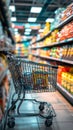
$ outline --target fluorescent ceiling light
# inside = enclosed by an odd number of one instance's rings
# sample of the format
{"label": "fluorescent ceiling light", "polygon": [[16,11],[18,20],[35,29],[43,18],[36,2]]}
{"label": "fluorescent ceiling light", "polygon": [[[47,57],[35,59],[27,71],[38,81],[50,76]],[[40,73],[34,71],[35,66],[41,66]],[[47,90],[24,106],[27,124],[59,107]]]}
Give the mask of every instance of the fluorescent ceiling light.
{"label": "fluorescent ceiling light", "polygon": [[46,22],[51,22],[51,23],[55,20],[52,18],[48,18],[47,20],[46,18]]}
{"label": "fluorescent ceiling light", "polygon": [[19,33],[18,32],[14,32],[15,35]]}
{"label": "fluorescent ceiling light", "polygon": [[31,11],[29,12],[34,13],[40,13],[42,9],[42,7],[31,7]]}
{"label": "fluorescent ceiling light", "polygon": [[28,28],[24,30],[27,32],[30,32],[31,30],[32,29]]}
{"label": "fluorescent ceiling light", "polygon": [[9,9],[13,12],[15,12],[15,7],[16,6],[12,5],[8,7],[10,8]]}
{"label": "fluorescent ceiling light", "polygon": [[24,26],[26,27],[24,28],[30,28],[30,24],[28,23],[27,22]]}
{"label": "fluorescent ceiling light", "polygon": [[16,32],[19,30],[16,28],[13,30]]}
{"label": "fluorescent ceiling light", "polygon": [[30,34],[30,32],[26,32],[23,34],[28,35]]}
{"label": "fluorescent ceiling light", "polygon": [[16,17],[11,17],[11,21],[16,21]]}
{"label": "fluorescent ceiling light", "polygon": [[30,17],[29,19],[28,17],[28,22],[36,22],[36,18],[32,17]]}
{"label": "fluorescent ceiling light", "polygon": [[44,30],[45,29],[40,29],[39,32],[43,32]]}

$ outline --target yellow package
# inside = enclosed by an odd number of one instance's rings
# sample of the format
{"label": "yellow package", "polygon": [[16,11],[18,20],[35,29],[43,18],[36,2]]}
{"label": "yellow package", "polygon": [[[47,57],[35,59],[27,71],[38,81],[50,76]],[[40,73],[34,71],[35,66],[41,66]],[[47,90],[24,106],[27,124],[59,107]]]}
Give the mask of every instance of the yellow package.
{"label": "yellow package", "polygon": [[70,93],[73,94],[73,75],[71,75],[70,84]]}
{"label": "yellow package", "polygon": [[33,86],[35,89],[40,87],[43,88],[48,87],[48,76],[47,72],[43,72],[42,70],[37,70],[39,71],[33,71]]}

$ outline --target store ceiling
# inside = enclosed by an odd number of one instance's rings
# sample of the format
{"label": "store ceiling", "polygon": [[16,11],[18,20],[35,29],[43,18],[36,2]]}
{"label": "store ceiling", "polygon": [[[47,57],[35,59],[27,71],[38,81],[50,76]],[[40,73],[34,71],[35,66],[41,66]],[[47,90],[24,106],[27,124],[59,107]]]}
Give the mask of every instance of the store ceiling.
{"label": "store ceiling", "polygon": [[[15,5],[16,10],[14,11],[16,12],[12,12],[12,16],[17,18],[17,21],[13,23],[25,24],[24,25],[27,23],[28,23],[28,19],[29,17],[33,17],[37,18],[36,23],[40,24],[42,25],[42,29],[45,23],[45,20],[48,18],[54,18],[55,16],[55,15],[54,11],[59,8],[61,7],[65,7],[70,4],[71,4],[73,0],[11,0],[10,5]],[[32,13],[30,12],[31,8],[32,7],[42,7],[42,9],[40,13]],[[31,35],[35,35],[37,34],[37,30],[32,30],[31,33]],[[25,30],[19,32],[23,35]]]}

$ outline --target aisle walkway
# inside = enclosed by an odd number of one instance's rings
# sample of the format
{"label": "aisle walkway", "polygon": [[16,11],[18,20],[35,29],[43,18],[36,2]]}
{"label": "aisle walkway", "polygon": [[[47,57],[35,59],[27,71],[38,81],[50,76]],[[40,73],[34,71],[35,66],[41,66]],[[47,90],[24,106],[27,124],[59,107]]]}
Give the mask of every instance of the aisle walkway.
{"label": "aisle walkway", "polygon": [[[9,128],[5,129],[8,130],[73,130],[73,106],[70,105],[63,97],[60,93],[56,91],[56,92],[39,93],[35,94],[26,94],[26,98],[36,98],[38,100],[43,100],[49,102],[53,105],[54,108],[56,113],[56,117],[53,120],[53,125],[50,127],[49,128],[44,125],[44,122],[46,120],[38,117],[29,117],[28,119],[28,117],[16,119],[16,123],[15,127],[11,129]],[[34,112],[34,114],[37,110],[37,107],[31,103],[29,102],[27,103],[26,101],[25,105],[23,102],[23,105],[21,109],[23,113],[23,109],[26,112]]]}

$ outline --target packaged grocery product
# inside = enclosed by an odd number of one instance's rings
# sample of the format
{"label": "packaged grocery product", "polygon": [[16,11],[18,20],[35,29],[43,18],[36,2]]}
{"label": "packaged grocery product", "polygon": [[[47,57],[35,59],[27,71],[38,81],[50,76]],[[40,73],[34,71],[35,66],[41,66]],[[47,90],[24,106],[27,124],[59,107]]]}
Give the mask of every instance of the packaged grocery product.
{"label": "packaged grocery product", "polygon": [[43,88],[47,87],[48,85],[48,73],[46,72],[42,73],[42,70],[38,70],[40,71],[33,71],[33,86],[36,90],[37,89],[40,82],[40,87]]}
{"label": "packaged grocery product", "polygon": [[70,48],[70,58],[69,58],[72,62],[73,58],[73,45],[71,45]]}
{"label": "packaged grocery product", "polygon": [[73,74],[71,75],[70,84],[70,93],[73,94]]}
{"label": "packaged grocery product", "polygon": [[71,21],[71,22],[64,26],[61,30],[58,35],[58,38],[60,41],[68,39],[73,38],[73,21]]}
{"label": "packaged grocery product", "polygon": [[52,34],[52,43],[57,42],[58,35],[56,34],[60,31],[57,29],[56,29],[52,32],[51,36]]}
{"label": "packaged grocery product", "polygon": [[50,23],[48,22],[46,22],[45,27],[43,32],[43,36],[44,36],[49,33],[50,29]]}
{"label": "packaged grocery product", "polygon": [[70,67],[69,73],[70,72],[72,75],[73,73],[73,67]]}
{"label": "packaged grocery product", "polygon": [[62,12],[66,9],[64,8],[58,8],[55,12],[55,19],[51,26],[51,30],[52,29],[61,22],[61,18]]}
{"label": "packaged grocery product", "polygon": [[66,76],[65,72],[62,72],[62,88],[63,86],[66,90]]}
{"label": "packaged grocery product", "polygon": [[61,80],[62,76],[62,66],[58,66],[57,78],[57,82],[61,85],[61,82],[62,78]]}
{"label": "packaged grocery product", "polygon": [[52,41],[52,36],[51,35],[45,39],[45,41],[44,45],[51,45]]}
{"label": "packaged grocery product", "polygon": [[[68,67],[59,66],[58,69],[57,76],[57,80],[58,82],[59,80],[61,85],[61,82],[64,87],[64,83],[67,81],[66,78],[67,77],[69,76],[67,75],[70,71],[70,69],[72,68]],[[60,77],[60,80],[59,79]]]}
{"label": "packaged grocery product", "polygon": [[69,5],[68,5],[66,9],[62,12],[61,19],[61,21],[63,21],[69,17],[73,14],[73,3]]}
{"label": "packaged grocery product", "polygon": [[67,46],[63,46],[62,49],[62,53],[61,58],[63,59],[67,59],[68,46],[66,45]]}
{"label": "packaged grocery product", "polygon": [[69,73],[67,73],[66,78],[67,89],[70,93],[71,84],[70,86],[71,82],[71,74]]}
{"label": "packaged grocery product", "polygon": [[56,50],[56,58],[60,59],[58,58],[60,58],[60,53],[61,47],[57,47]]}
{"label": "packaged grocery product", "polygon": [[0,106],[3,112],[4,112],[5,108],[6,98],[6,93],[5,88],[6,87],[2,86],[0,88]]}

